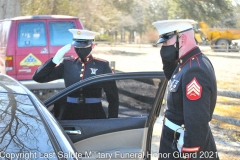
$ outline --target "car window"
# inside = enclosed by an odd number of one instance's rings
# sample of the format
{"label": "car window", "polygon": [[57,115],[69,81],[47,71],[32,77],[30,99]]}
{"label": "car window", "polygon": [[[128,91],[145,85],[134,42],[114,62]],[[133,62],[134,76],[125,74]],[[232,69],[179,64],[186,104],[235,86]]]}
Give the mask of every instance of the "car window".
{"label": "car window", "polygon": [[42,154],[51,154],[55,153],[53,146],[45,129],[41,119],[38,113],[27,95],[10,94],[4,93],[0,93],[0,139],[1,157],[7,159],[18,159],[18,158],[12,156],[24,156],[19,159],[23,159],[28,157],[30,159],[40,159],[45,156]]}
{"label": "car window", "polygon": [[[157,91],[160,80],[158,79],[150,79],[146,78],[144,79],[130,79],[120,80],[116,81],[116,83],[118,88],[119,100],[119,112],[118,117],[128,117],[143,116],[147,116],[153,105]],[[103,105],[106,109],[108,105],[105,92],[103,95]],[[153,82],[154,80],[155,84]]]}
{"label": "car window", "polygon": [[72,39],[73,39],[72,33],[67,30],[76,28],[74,22],[68,21],[62,21],[60,22],[51,22],[49,23],[50,37],[50,44],[53,46],[66,45],[64,44],[72,43]]}
{"label": "car window", "polygon": [[[64,114],[70,114],[70,118],[74,116],[78,113],[83,113],[79,115],[80,119],[92,119],[104,117],[97,103],[92,102],[98,100],[101,96],[101,104],[105,113],[106,117],[109,117],[109,113],[113,115],[109,118],[115,118],[115,113],[115,109],[116,103],[118,108],[118,117],[127,117],[148,116],[149,111],[151,110],[154,103],[160,79],[145,78],[143,79],[125,79],[114,81],[108,81],[99,83],[95,83],[91,85],[86,86],[74,92],[69,94],[56,103],[54,105],[54,109],[50,111],[52,111],[57,119],[62,119],[62,117],[65,117]],[[74,104],[80,108],[73,111],[72,105],[74,108]],[[69,100],[72,100],[73,105],[65,102]],[[110,83],[116,83],[117,89]],[[73,102],[76,98],[79,101]],[[79,99],[83,100],[83,102],[80,102]],[[94,109],[91,110],[92,106]],[[88,117],[87,115],[92,115]],[[81,97],[79,98],[79,94]],[[48,108],[52,108],[52,106]],[[94,112],[92,113],[88,112]]]}
{"label": "car window", "polygon": [[37,46],[46,46],[46,30],[45,23],[41,22],[20,22],[18,26],[18,46],[20,47]]}

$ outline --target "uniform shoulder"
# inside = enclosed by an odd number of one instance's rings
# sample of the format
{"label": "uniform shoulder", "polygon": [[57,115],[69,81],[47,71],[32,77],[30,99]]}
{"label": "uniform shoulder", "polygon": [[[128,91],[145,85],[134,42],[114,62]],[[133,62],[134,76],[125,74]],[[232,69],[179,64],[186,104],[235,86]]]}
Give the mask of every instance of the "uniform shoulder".
{"label": "uniform shoulder", "polygon": [[93,57],[94,60],[107,63],[109,62],[107,60],[95,57]]}

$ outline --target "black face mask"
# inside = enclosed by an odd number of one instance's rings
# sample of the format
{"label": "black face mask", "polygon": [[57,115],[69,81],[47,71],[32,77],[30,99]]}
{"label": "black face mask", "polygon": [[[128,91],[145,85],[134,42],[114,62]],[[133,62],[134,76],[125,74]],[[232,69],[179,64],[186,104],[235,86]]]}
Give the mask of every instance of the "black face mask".
{"label": "black face mask", "polygon": [[76,53],[77,53],[78,57],[83,61],[84,61],[84,58],[88,56],[92,50],[92,49],[91,45],[90,47],[84,48],[74,48]]}
{"label": "black face mask", "polygon": [[175,49],[174,45],[169,45],[171,46],[162,46],[161,51],[160,49],[160,54],[162,58],[163,66],[163,70],[165,75],[168,80],[170,80],[172,75],[174,71],[177,66],[177,61],[176,61],[178,58],[178,52],[176,48]]}
{"label": "black face mask", "polygon": [[163,61],[172,62],[173,62],[178,59],[178,51],[175,47],[174,45],[170,45],[168,46],[162,46],[161,51],[160,49],[160,54],[162,58]]}

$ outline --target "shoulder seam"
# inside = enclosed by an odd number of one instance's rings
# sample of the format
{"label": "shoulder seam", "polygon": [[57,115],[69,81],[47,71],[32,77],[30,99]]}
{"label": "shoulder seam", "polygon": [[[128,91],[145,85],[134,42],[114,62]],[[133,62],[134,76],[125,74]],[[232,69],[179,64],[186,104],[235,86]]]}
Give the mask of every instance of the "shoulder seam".
{"label": "shoulder seam", "polygon": [[92,57],[94,58],[92,59],[103,62],[109,62],[106,60],[95,57]]}

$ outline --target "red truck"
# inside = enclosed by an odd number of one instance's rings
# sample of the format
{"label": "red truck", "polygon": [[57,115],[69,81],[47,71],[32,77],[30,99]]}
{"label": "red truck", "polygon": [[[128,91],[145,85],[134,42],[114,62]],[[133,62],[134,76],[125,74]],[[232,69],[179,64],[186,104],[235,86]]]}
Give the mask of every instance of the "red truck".
{"label": "red truck", "polygon": [[[40,66],[46,61],[50,58],[54,56],[58,49],[67,44],[72,42],[72,34],[67,30],[75,28],[80,29],[84,29],[82,24],[78,17],[58,15],[38,15],[36,16],[24,16],[1,20],[0,21],[0,72],[5,73],[10,76],[18,80],[28,88],[31,90],[46,89],[54,89],[63,88],[64,86],[63,80],[57,80],[52,82],[41,84],[36,82],[32,80],[32,76],[36,69]],[[73,46],[71,49],[65,56],[76,56]]]}

